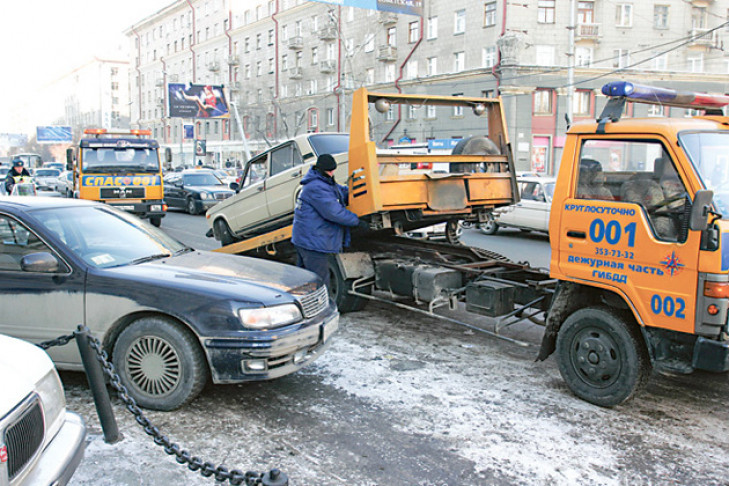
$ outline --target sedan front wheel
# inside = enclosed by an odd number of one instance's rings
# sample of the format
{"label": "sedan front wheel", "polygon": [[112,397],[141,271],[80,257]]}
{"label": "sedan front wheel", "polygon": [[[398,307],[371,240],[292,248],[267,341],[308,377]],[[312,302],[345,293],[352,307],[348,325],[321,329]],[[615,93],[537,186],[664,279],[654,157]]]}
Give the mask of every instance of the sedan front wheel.
{"label": "sedan front wheel", "polygon": [[192,215],[197,215],[198,213],[197,205],[194,199],[192,198],[188,198],[187,201],[187,212]]}
{"label": "sedan front wheel", "polygon": [[122,383],[140,406],[150,409],[168,411],[176,409],[191,401],[201,392],[209,377],[205,358],[198,342],[188,330],[168,319],[156,317],[146,317],[135,321],[122,331],[113,347],[113,361]]}

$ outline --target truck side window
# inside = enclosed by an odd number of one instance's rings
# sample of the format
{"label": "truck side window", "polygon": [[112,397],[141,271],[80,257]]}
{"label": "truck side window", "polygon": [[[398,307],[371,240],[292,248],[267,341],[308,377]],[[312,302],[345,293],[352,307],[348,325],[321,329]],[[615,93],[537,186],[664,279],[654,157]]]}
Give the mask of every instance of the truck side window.
{"label": "truck side window", "polygon": [[[647,215],[654,234],[660,240],[677,242],[682,237],[680,233],[685,217],[683,208],[686,201],[686,190],[670,157],[660,142],[647,140],[588,140],[583,143],[581,154],[580,173],[578,181],[578,197],[589,199],[602,199],[594,196],[596,189],[594,184],[588,186],[587,181],[594,180],[586,177],[583,185],[583,174],[592,171],[596,173],[595,164],[602,160],[608,161],[605,172],[598,180],[611,195],[610,200],[618,201],[640,205]],[[593,192],[593,197],[587,197],[588,189]]]}
{"label": "truck side window", "polygon": [[581,157],[579,166],[578,183],[576,197],[583,199],[614,200],[613,193],[605,186],[605,175],[603,171],[602,164],[597,160],[585,157]]}

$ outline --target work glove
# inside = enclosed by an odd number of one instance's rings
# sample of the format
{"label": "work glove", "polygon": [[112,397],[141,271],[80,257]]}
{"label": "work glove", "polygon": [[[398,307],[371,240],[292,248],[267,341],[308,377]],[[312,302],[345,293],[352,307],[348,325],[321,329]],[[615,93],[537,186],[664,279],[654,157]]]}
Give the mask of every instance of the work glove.
{"label": "work glove", "polygon": [[362,230],[370,230],[370,226],[368,222],[362,219],[359,219],[358,225],[357,227]]}

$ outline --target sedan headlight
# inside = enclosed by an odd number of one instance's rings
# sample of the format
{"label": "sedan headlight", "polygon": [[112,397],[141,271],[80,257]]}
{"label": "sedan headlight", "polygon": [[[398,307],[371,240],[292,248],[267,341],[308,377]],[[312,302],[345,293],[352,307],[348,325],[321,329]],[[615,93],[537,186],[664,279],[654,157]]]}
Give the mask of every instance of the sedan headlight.
{"label": "sedan headlight", "polygon": [[53,437],[62,424],[66,404],[64,390],[59,377],[55,369],[51,369],[36,385],[36,389],[40,397],[43,408],[46,426],[49,431],[48,437]]}
{"label": "sedan headlight", "polygon": [[200,193],[200,197],[203,201],[204,200],[212,198],[212,195],[210,193],[206,192],[202,192]]}
{"label": "sedan headlight", "polygon": [[279,327],[296,322],[302,319],[301,313],[298,307],[294,304],[286,304],[267,308],[241,309],[238,311],[242,324],[246,327],[254,329],[267,329]]}

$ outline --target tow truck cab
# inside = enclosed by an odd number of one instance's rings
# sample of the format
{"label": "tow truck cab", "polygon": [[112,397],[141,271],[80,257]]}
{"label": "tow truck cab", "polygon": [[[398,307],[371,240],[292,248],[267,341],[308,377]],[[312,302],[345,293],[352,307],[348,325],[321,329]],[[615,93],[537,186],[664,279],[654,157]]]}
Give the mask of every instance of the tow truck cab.
{"label": "tow truck cab", "polygon": [[[603,86],[603,93],[611,97],[598,121],[578,123],[569,128],[553,200],[550,225],[551,258],[550,275],[561,282],[553,303],[540,358],[555,349],[568,355],[560,358],[560,370],[578,382],[599,389],[606,377],[618,375],[611,368],[644,366],[640,356],[646,352],[652,366],[687,373],[695,369],[729,371],[729,337],[726,330],[729,304],[729,222],[721,216],[729,212],[729,120],[720,110],[729,103],[728,96],[692,94],[622,82]],[[620,119],[626,101],[646,103],[705,111],[705,115],[688,118],[650,118]],[[636,356],[621,363],[610,355],[618,348],[615,330],[603,324],[607,314],[622,322],[636,349],[618,350]],[[575,326],[575,311],[586,308],[593,309]],[[637,371],[635,387],[639,386],[643,376]],[[607,311],[600,316],[594,309]],[[566,330],[567,320],[574,329]]]}
{"label": "tow truck cab", "polygon": [[[83,132],[88,136],[80,140],[77,155],[72,147],[67,150],[67,168],[74,171],[74,191],[78,198],[100,201],[127,211],[150,221],[154,226],[159,226],[167,208],[163,199],[162,170],[159,153],[158,141],[142,137],[151,135],[150,130],[133,130],[122,132],[111,132],[104,129],[87,129]],[[169,163],[171,155],[167,150],[166,155]]]}

